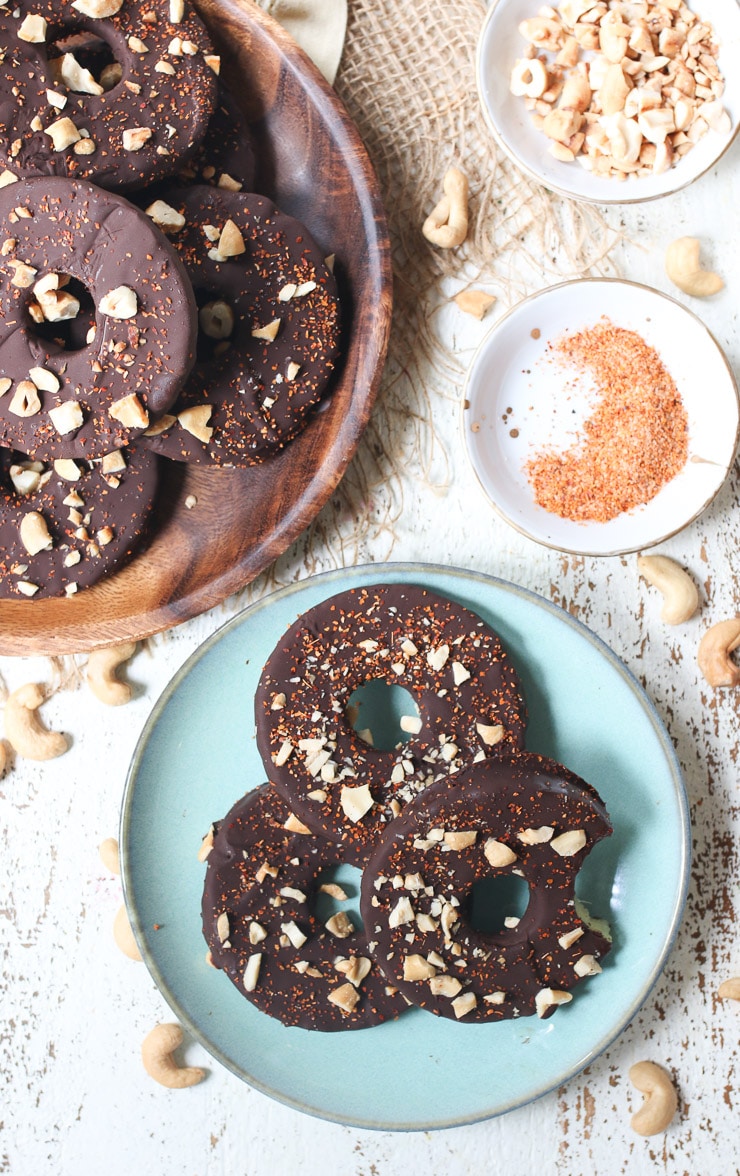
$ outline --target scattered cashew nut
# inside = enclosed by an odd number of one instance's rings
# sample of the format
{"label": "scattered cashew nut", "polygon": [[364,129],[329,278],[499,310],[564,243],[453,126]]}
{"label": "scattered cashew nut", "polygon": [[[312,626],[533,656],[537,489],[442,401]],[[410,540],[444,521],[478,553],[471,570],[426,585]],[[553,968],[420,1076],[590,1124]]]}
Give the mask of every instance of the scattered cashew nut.
{"label": "scattered cashew nut", "polygon": [[468,230],[468,193],[469,187],[467,178],[457,167],[452,167],[446,173],[443,183],[444,195],[427,219],[422,228],[423,235],[432,243],[442,248],[456,247],[465,241]]}
{"label": "scattered cashew nut", "polygon": [[43,761],[58,757],[67,751],[69,744],[66,736],[60,732],[51,731],[44,727],[37,714],[38,709],[46,699],[45,691],[38,683],[27,683],[10,694],[5,704],[5,732],[8,740],[16,752],[25,759]]}
{"label": "scattered cashew nut", "polygon": [[124,904],[117,911],[113,924],[113,936],[116,944],[127,957],[135,961],[141,961],[142,959]]}
{"label": "scattered cashew nut", "polygon": [[740,666],[729,656],[740,644],[740,617],[734,617],[717,623],[709,628],[702,637],[698,649],[697,657],[699,668],[710,686],[714,688],[723,687],[732,687],[740,684]]}
{"label": "scattered cashew nut", "polygon": [[130,659],[136,651],[136,642],[127,642],[112,647],[95,650],[89,655],[87,666],[87,681],[94,695],[103,703],[113,706],[122,705],[131,700],[132,690],[129,684],[119,680],[116,674],[118,667]]}
{"label": "scattered cashew nut", "polygon": [[699,606],[699,591],[692,577],[675,560],[663,555],[637,555],[638,569],[647,582],[663,593],[664,601],[660,616],[666,624],[675,625],[683,623],[692,617]]}
{"label": "scattered cashew nut", "polygon": [[719,275],[710,271],[702,270],[700,263],[700,243],[698,239],[690,237],[682,237],[672,242],[668,247],[665,257],[665,270],[670,280],[685,293],[697,297],[705,297],[715,294],[724,287],[724,281]]}
{"label": "scattered cashew nut", "polygon": [[115,838],[110,837],[105,839],[100,845],[98,849],[100,858],[104,866],[112,873],[118,875],[120,874],[120,870],[119,847],[118,842]]}
{"label": "scattered cashew nut", "polygon": [[676,1113],[678,1102],[676,1091],[670,1076],[660,1065],[650,1061],[644,1061],[634,1064],[629,1071],[629,1077],[634,1086],[646,1096],[640,1109],[632,1116],[631,1125],[636,1132],[645,1136],[651,1136],[665,1131]]}
{"label": "scattered cashew nut", "polygon": [[179,1067],[172,1054],[183,1042],[183,1032],[179,1025],[172,1023],[162,1023],[153,1028],[143,1041],[141,1049],[144,1068],[151,1077],[162,1085],[172,1089],[188,1087],[199,1083],[205,1078],[205,1071],[199,1067]]}
{"label": "scattered cashew nut", "polygon": [[734,977],[723,981],[719,987],[717,994],[721,1000],[728,999],[740,1001],[740,977]]}

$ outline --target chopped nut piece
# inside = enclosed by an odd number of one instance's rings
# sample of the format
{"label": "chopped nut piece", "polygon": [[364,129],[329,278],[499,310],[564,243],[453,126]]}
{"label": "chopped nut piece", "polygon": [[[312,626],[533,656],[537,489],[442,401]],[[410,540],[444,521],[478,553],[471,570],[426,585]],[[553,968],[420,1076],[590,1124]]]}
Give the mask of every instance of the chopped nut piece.
{"label": "chopped nut piece", "polygon": [[281,319],[274,319],[269,323],[262,327],[253,328],[250,335],[254,338],[264,339],[271,342],[275,340],[279,331],[281,323]]}
{"label": "chopped nut piece", "polygon": [[81,467],[72,459],[56,459],[53,464],[54,469],[58,476],[67,481],[76,481],[81,477],[82,471]]}
{"label": "chopped nut piece", "polygon": [[536,1012],[538,1017],[543,1018],[551,1008],[558,1005],[570,1002],[572,999],[572,994],[567,992],[549,988],[545,988],[538,992],[535,999]]}
{"label": "chopped nut piece", "polygon": [[40,586],[27,581],[18,581],[15,586],[17,590],[26,596],[30,597],[36,594],[39,590]]}
{"label": "chopped nut piece", "polygon": [[216,75],[220,74],[221,59],[219,55],[204,55],[204,60],[206,64]]}
{"label": "chopped nut piece", "polygon": [[403,978],[407,981],[418,982],[426,980],[436,976],[436,968],[432,965],[422,956],[418,954],[405,956],[403,963]]}
{"label": "chopped nut piece", "polygon": [[345,938],[351,935],[355,929],[352,923],[348,917],[344,912],[337,912],[326,921],[325,926],[328,931],[334,936],[338,938]]}
{"label": "chopped nut piece", "polygon": [[469,847],[476,843],[477,833],[474,831],[446,831],[444,835],[444,843],[448,845],[453,851],[460,851]]}
{"label": "chopped nut piece", "polygon": [[53,546],[53,540],[43,515],[39,512],[31,511],[24,515],[21,521],[19,530],[21,541],[29,555],[33,556],[44,550],[50,550]]}
{"label": "chopped nut piece", "polygon": [[310,834],[311,830],[296,817],[292,812],[284,823],[284,828],[289,831],[302,834]]}
{"label": "chopped nut piece", "polygon": [[462,990],[462,983],[455,977],[447,975],[437,975],[430,979],[429,986],[431,993],[436,996],[444,996],[450,998],[455,997]]}
{"label": "chopped nut piece", "polygon": [[504,1004],[506,997],[506,993],[503,991],[498,991],[491,993],[484,996],[484,1002],[495,1005]]}
{"label": "chopped nut piece", "polygon": [[295,380],[301,370],[301,365],[292,361],[288,365],[286,375],[286,379],[291,382]]}
{"label": "chopped nut piece", "polygon": [[202,862],[206,861],[214,845],[214,835],[215,831],[213,825],[211,825],[207,834],[202,839],[197,855],[198,861]]}
{"label": "chopped nut piece", "polygon": [[217,187],[223,190],[237,192],[242,190],[243,184],[232,177],[224,171],[220,176],[217,182]]}
{"label": "chopped nut piece", "polygon": [[354,823],[360,821],[373,806],[374,802],[368,783],[358,787],[343,786],[340,797],[340,805],[346,816]]}
{"label": "chopped nut piece", "polygon": [[288,938],[291,944],[294,948],[298,949],[305,944],[307,937],[300,929],[295,922],[291,920],[287,923],[281,924],[281,930]]}
{"label": "chopped nut piece", "polygon": [[47,25],[47,21],[39,15],[29,13],[25,17],[18,29],[18,38],[28,43],[43,43],[46,41]]}
{"label": "chopped nut piece", "polygon": [[105,19],[114,15],[120,10],[123,4],[123,0],[73,0],[72,7],[83,14],[94,19]]}
{"label": "chopped nut piece", "polygon": [[127,428],[146,428],[149,419],[148,413],[136,394],[131,394],[113,403],[108,410],[110,416],[117,420]]}
{"label": "chopped nut piece", "polygon": [[275,766],[280,767],[284,765],[294,750],[293,746],[288,740],[284,740],[277,752],[273,754],[272,758]]}
{"label": "chopped nut piece", "polygon": [[110,474],[122,472],[126,469],[126,461],[123,452],[119,449],[108,452],[101,458],[101,470],[103,474]]}
{"label": "chopped nut piece", "polygon": [[206,303],[199,311],[199,325],[204,334],[210,338],[217,339],[224,339],[230,337],[234,328],[234,314],[229,304],[221,299]]}
{"label": "chopped nut piece", "polygon": [[267,932],[263,926],[256,921],[252,920],[249,925],[249,929],[248,936],[250,944],[255,945],[260,942],[264,941],[267,937]]}
{"label": "chopped nut piece", "polygon": [[541,844],[550,841],[555,830],[549,826],[542,826],[536,829],[532,828],[527,828],[521,831],[517,832],[516,836],[524,845],[530,845]]}
{"label": "chopped nut piece", "polygon": [[457,660],[452,663],[453,679],[455,686],[459,686],[471,678],[471,674],[463,664]]}
{"label": "chopped nut piece", "polygon": [[159,60],[154,67],[155,72],[161,73],[170,76],[174,76],[176,71],[172,64],[164,60]]}
{"label": "chopped nut piece", "polygon": [[430,650],[427,654],[427,662],[432,669],[437,672],[441,671],[445,665],[449,657],[450,650],[448,644],[443,644],[436,649]]}
{"label": "chopped nut piece", "polygon": [[577,959],[573,965],[575,973],[581,978],[598,974],[603,970],[592,954],[584,954]]}
{"label": "chopped nut piece", "polygon": [[403,895],[389,914],[388,921],[389,926],[394,928],[414,921],[415,915],[413,907],[409,899]]}
{"label": "chopped nut piece", "polygon": [[486,842],[484,848],[484,855],[491,866],[495,868],[501,868],[506,866],[517,860],[517,854],[504,843],[490,837]]}
{"label": "chopped nut piece", "polygon": [[146,208],[146,213],[163,232],[174,232],[184,227],[186,218],[174,208],[163,200],[159,199],[155,201]]}
{"label": "chopped nut piece", "polygon": [[355,988],[359,987],[362,982],[372,969],[372,961],[366,957],[356,956],[352,956],[347,959],[340,959],[335,962],[336,969],[346,977]]}
{"label": "chopped nut piece", "polygon": [[144,436],[157,436],[166,431],[177,423],[177,417],[170,414],[164,414],[159,419],[149,426],[145,432]]}
{"label": "chopped nut piece", "polygon": [[230,924],[229,917],[227,912],[221,912],[217,919],[217,934],[222,945],[228,945],[228,943],[230,932]]}
{"label": "chopped nut piece", "polygon": [[335,883],[324,883],[319,886],[319,891],[328,895],[338,901],[347,901],[348,895],[341,886]]}
{"label": "chopped nut piece", "polygon": [[151,138],[153,133],[150,128],[142,127],[124,129],[122,136],[122,143],[124,150],[134,152],[141,150]]}
{"label": "chopped nut piece", "polygon": [[229,218],[225,223],[218,239],[217,251],[223,259],[237,256],[243,254],[246,250],[245,242],[241,233],[236,224]]}
{"label": "chopped nut piece", "polygon": [[52,372],[42,367],[32,367],[29,373],[31,379],[38,389],[52,393],[58,392],[60,386],[60,382],[57,376]]}
{"label": "chopped nut piece", "polygon": [[15,415],[21,417],[31,417],[40,411],[41,405],[36,386],[29,379],[18,382],[14,395],[8,405],[8,410]]}
{"label": "chopped nut piece", "polygon": [[488,725],[481,723],[476,723],[476,730],[483,742],[487,746],[493,746],[498,743],[504,738],[505,730],[502,725]]}
{"label": "chopped nut piece", "polygon": [[62,151],[77,142],[82,137],[72,120],[65,116],[51,124],[44,133],[50,137],[52,141],[52,146],[55,151]]}
{"label": "chopped nut piece", "polygon": [[559,937],[558,940],[559,945],[564,949],[566,949],[573,945],[584,933],[583,928],[579,927],[580,928],[575,928]]}
{"label": "chopped nut piece", "polygon": [[72,53],[65,53],[61,58],[56,59],[54,72],[57,83],[61,80],[68,89],[73,92],[94,95],[101,95],[105,90],[95,79],[88,69],[83,68]]}
{"label": "chopped nut piece", "polygon": [[345,1013],[350,1015],[361,998],[355,987],[350,983],[346,983],[330,993],[327,1000],[339,1007]]}
{"label": "chopped nut piece", "polygon": [[551,846],[560,856],[567,857],[572,856],[583,848],[586,844],[587,838],[584,830],[570,830],[552,839]]}
{"label": "chopped nut piece", "polygon": [[117,320],[126,320],[136,316],[138,308],[138,299],[135,291],[129,287],[122,285],[106,293],[99,301],[98,308],[101,313]]}
{"label": "chopped nut piece", "polygon": [[249,957],[244,973],[244,985],[245,991],[250,992],[254,991],[258,984],[260,970],[262,957],[262,953],[256,953]]}
{"label": "chopped nut piece", "polygon": [[457,1019],[460,1019],[473,1010],[477,1005],[477,1000],[474,992],[466,992],[451,1001],[451,1003]]}
{"label": "chopped nut piece", "polygon": [[205,444],[209,443],[213,434],[213,428],[208,425],[213,409],[212,405],[197,405],[185,409],[179,413],[177,418],[180,425],[189,433]]}
{"label": "chopped nut piece", "polygon": [[399,720],[399,726],[404,732],[416,735],[420,733],[422,729],[422,720],[420,716],[410,715],[402,715]]}

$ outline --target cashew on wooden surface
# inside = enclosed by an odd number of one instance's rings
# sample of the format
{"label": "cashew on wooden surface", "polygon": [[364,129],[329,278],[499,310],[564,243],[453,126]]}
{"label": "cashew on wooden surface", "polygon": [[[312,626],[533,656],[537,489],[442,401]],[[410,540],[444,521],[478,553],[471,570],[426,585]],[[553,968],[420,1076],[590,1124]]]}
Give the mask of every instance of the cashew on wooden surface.
{"label": "cashew on wooden surface", "polygon": [[467,237],[468,227],[468,193],[469,189],[467,177],[457,167],[451,167],[444,176],[443,187],[444,195],[424,223],[422,231],[427,240],[442,248],[453,248],[463,243]]}
{"label": "cashew on wooden surface", "polygon": [[646,556],[639,554],[637,558],[638,570],[648,583],[659,590],[663,596],[663,605],[660,616],[665,623],[671,625],[680,624],[690,619],[699,608],[699,593],[698,588],[692,577],[675,560],[663,555],[650,555]]}
{"label": "cashew on wooden surface", "polygon": [[113,923],[113,936],[116,944],[127,957],[135,961],[141,961],[142,957],[140,952],[124,904],[118,910]]}
{"label": "cashew on wooden surface", "polygon": [[46,699],[46,695],[42,687],[36,683],[28,683],[18,688],[10,694],[5,704],[4,720],[6,737],[17,754],[26,759],[44,761],[58,757],[68,750],[68,739],[63,733],[48,730],[42,723],[38,715],[38,709]]}
{"label": "cashew on wooden surface", "polygon": [[732,687],[740,684],[740,667],[730,655],[740,646],[740,617],[734,617],[717,623],[709,628],[704,634],[700,642],[697,655],[698,665],[708,684],[714,688],[723,687]]}
{"label": "cashew on wooden surface", "polygon": [[664,1132],[671,1122],[677,1110],[678,1102],[676,1091],[670,1076],[661,1066],[651,1061],[644,1061],[634,1064],[629,1071],[629,1077],[634,1086],[646,1096],[640,1109],[632,1116],[631,1126],[639,1135],[650,1136]]}
{"label": "cashew on wooden surface", "polygon": [[129,684],[120,680],[117,676],[117,669],[134,655],[137,647],[135,642],[127,642],[112,647],[96,650],[90,653],[87,665],[87,682],[94,695],[103,703],[113,706],[122,705],[130,701],[133,692]]}
{"label": "cashew on wooden surface", "polygon": [[146,1071],[153,1079],[162,1085],[174,1089],[192,1086],[202,1081],[206,1071],[199,1067],[180,1067],[173,1056],[174,1051],[183,1043],[183,1032],[179,1025],[172,1023],[162,1023],[153,1028],[143,1042],[141,1047],[143,1064]]}
{"label": "cashew on wooden surface", "polygon": [[683,237],[673,241],[668,247],[665,256],[665,268],[668,278],[683,292],[696,297],[706,297],[718,293],[724,286],[724,281],[718,274],[702,269],[700,259],[700,243],[698,239],[690,237]]}

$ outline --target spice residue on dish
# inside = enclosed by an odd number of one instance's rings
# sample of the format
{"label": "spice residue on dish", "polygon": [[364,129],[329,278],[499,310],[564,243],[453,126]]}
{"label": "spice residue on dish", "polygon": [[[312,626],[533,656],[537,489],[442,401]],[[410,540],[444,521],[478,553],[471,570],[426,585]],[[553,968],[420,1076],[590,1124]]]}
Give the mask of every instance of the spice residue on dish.
{"label": "spice residue on dish", "polygon": [[563,518],[581,522],[606,522],[652,500],[662,488],[680,472],[688,458],[688,417],[678,389],[656,350],[635,331],[617,327],[607,318],[573,335],[564,335],[549,346],[553,358],[581,375],[593,378],[597,398],[576,442],[563,452],[549,446],[530,457],[524,468],[538,506]]}

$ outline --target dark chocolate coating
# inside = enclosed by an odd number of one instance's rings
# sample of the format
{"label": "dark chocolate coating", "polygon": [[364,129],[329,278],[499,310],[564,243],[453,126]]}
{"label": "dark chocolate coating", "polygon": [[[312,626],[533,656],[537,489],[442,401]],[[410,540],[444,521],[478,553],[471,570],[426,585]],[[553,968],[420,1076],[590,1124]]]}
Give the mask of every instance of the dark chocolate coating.
{"label": "dark chocolate coating", "polygon": [[[156,453],[176,460],[248,467],[283,446],[304,426],[308,413],[324,393],[337,363],[340,333],[339,305],[334,277],[325,264],[324,255],[301,223],[279,211],[269,199],[249,193],[234,193],[201,185],[184,190],[170,189],[162,198],[185,217],[185,227],[169,237],[182,258],[201,307],[212,301],[225,301],[233,313],[234,323],[230,338],[215,344],[200,331],[198,363],[172,411],[175,417],[183,408],[207,404],[213,409],[207,426],[214,431],[207,442],[199,440],[175,420],[170,428],[147,440]],[[246,248],[245,253],[219,261],[212,258],[217,242],[209,239],[204,226],[220,231],[229,219],[241,232]],[[280,328],[272,341],[252,335],[278,319]],[[315,282],[315,289],[285,299],[286,290]]]}
{"label": "dark chocolate coating", "polygon": [[[176,254],[148,218],[125,199],[84,182],[52,178],[20,181],[0,190],[0,373],[14,384],[0,399],[0,443],[44,460],[59,457],[95,458],[129,443],[147,426],[127,427],[109,414],[115,403],[134,393],[150,414],[161,414],[169,408],[195,360],[196,310],[191,286]],[[28,310],[35,305],[34,283],[52,272],[71,276],[87,288],[95,305],[95,336],[91,343],[79,338],[70,350],[40,333]],[[29,416],[18,416],[10,409],[18,383],[30,379],[30,369],[37,366],[53,373],[61,383],[57,392],[39,390],[40,410]],[[121,321],[99,311],[100,299],[122,285],[135,291],[137,302],[136,316]],[[81,427],[62,436],[55,427],[48,411],[67,401],[78,401],[84,417]],[[15,263],[23,263],[35,269],[28,286],[14,285]],[[47,335],[62,329],[64,324],[43,324]]]}
{"label": "dark chocolate coating", "polygon": [[[384,827],[416,793],[439,778],[456,785],[459,770],[470,765],[474,759],[523,745],[526,713],[517,674],[497,634],[481,618],[463,606],[415,586],[397,584],[364,587],[340,593],[303,614],[281,639],[263,669],[255,697],[257,743],[268,776],[301,819],[315,831],[369,855]],[[353,691],[374,678],[406,688],[416,701],[422,722],[421,731],[392,751],[377,750],[358,736],[344,712]],[[374,805],[358,820],[349,819],[342,804],[344,789],[368,786]],[[328,761],[322,774],[308,770],[318,744],[300,745],[303,740],[318,740]],[[487,743],[482,734],[501,726],[498,743]],[[447,647],[445,662],[436,669],[428,660]],[[284,763],[276,763],[285,744],[293,748]]]}
{"label": "dark chocolate coating", "polygon": [[[290,1026],[327,1031],[364,1028],[398,1016],[408,1005],[389,984],[375,961],[370,961],[365,934],[360,929],[339,938],[317,920],[315,909],[317,893],[325,873],[345,860],[344,850],[320,837],[287,831],[283,826],[291,811],[275,791],[266,784],[243,797],[215,827],[213,847],[208,855],[202,905],[203,931],[211,953],[212,964],[223,969],[242,994],[263,1011]],[[354,957],[371,964],[366,976],[353,985],[336,965],[341,960],[349,962]],[[349,1013],[328,999],[344,986],[360,998]],[[261,957],[254,991],[245,991],[244,980],[248,960],[257,953]],[[299,947],[294,947],[283,928],[293,924],[307,940]],[[219,935],[218,921],[225,913],[229,927]],[[264,871],[260,882],[256,873],[267,864],[276,876]],[[254,924],[258,924],[261,940],[254,936]]]}
{"label": "dark chocolate coating", "polygon": [[[547,989],[568,992],[583,979],[573,967],[586,956],[597,964],[610,949],[610,941],[582,921],[575,909],[574,890],[577,872],[594,844],[612,832],[606,809],[593,788],[562,766],[531,753],[517,753],[477,764],[458,778],[454,790],[441,780],[411,802],[398,820],[388,826],[364,872],[360,907],[372,951],[391,980],[410,1001],[436,1014],[472,1023],[535,1014],[537,993]],[[529,885],[529,903],[518,924],[491,935],[473,928],[467,918],[474,883],[511,873],[520,874]],[[585,832],[585,845],[570,857],[557,853],[558,837],[573,829]],[[516,859],[503,866],[493,866],[484,851],[491,838],[516,853]],[[552,828],[551,840],[526,845],[516,834],[544,826]],[[404,972],[431,955],[432,975],[417,979],[404,978]],[[454,833],[476,834],[473,845],[455,848]],[[452,1002],[473,993],[475,1006],[464,1012]],[[559,938],[580,930],[581,934],[563,947]],[[448,993],[434,994],[433,985],[451,983]],[[550,1003],[540,1015],[550,1015],[556,1006]],[[485,999],[496,994],[497,1004]]]}
{"label": "dark chocolate coating", "polygon": [[244,116],[239,105],[224,84],[219,82],[217,103],[204,137],[194,156],[177,177],[187,183],[208,182],[218,187],[224,176],[241,185],[241,191],[250,192],[254,189],[257,167],[254,141],[249,125]]}
{"label": "dark chocolate coating", "polygon": [[[0,450],[0,598],[22,600],[71,595],[110,574],[137,551],[146,534],[157,491],[159,467],[156,457],[141,448],[128,447],[121,455],[126,469],[105,475],[99,463],[76,463],[81,476],[71,481],[67,467],[63,478],[51,464],[41,469],[41,484],[33,493],[21,494],[15,489],[9,473],[12,465],[29,466],[28,458],[8,450]],[[21,540],[21,522],[32,511],[42,516],[54,545],[31,556]],[[29,586],[31,591],[22,591],[18,583]],[[79,557],[79,562],[65,564]]]}
{"label": "dark chocolate coating", "polygon": [[[105,19],[93,19],[74,8],[70,0],[19,0],[0,9],[0,38],[6,53],[0,68],[0,165],[20,176],[58,175],[90,180],[101,186],[119,190],[138,188],[177,171],[193,152],[204,135],[216,102],[217,77],[204,58],[214,53],[206,28],[187,1],[185,17],[179,24],[169,21],[169,0],[125,0],[119,12]],[[76,93],[56,80],[48,59],[55,41],[72,33],[86,33],[105,42],[123,70],[121,81],[109,91],[101,94]],[[79,132],[85,131],[96,146],[92,154],[77,154],[74,144],[57,151],[45,130],[61,118],[69,118]],[[46,41],[31,44],[19,38],[18,31],[28,13],[47,20]],[[140,128],[151,130],[151,137],[137,150],[124,148],[124,132]],[[176,39],[198,47],[195,55],[170,53],[170,44]],[[61,110],[48,102],[48,90],[68,100]],[[147,52],[134,51],[129,44],[132,37],[145,44]]]}

